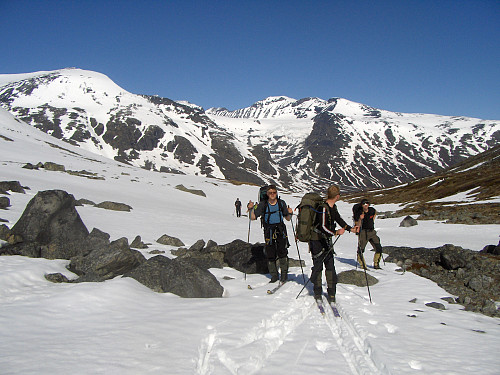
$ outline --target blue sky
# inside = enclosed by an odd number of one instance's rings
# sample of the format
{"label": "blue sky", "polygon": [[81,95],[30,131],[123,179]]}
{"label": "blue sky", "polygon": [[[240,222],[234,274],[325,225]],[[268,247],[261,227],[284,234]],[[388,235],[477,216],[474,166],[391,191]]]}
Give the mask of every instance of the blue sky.
{"label": "blue sky", "polygon": [[206,108],[217,106],[235,109],[246,107],[268,96],[285,95],[293,98],[316,97],[322,98],[341,97],[386,110],[478,117],[485,119],[500,119],[500,0],[477,0],[311,1],[252,1],[190,1],[103,1],[51,1],[0,0],[0,73],[19,73],[74,67],[97,71],[108,76],[119,85],[132,93],[158,95],[176,100],[187,100]]}

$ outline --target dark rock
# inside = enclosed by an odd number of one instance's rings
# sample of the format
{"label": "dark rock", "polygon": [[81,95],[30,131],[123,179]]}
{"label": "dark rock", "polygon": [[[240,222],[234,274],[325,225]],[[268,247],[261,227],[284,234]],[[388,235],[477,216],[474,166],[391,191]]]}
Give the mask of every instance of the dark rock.
{"label": "dark rock", "polygon": [[500,301],[500,257],[486,252],[476,252],[449,244],[436,248],[383,247],[384,253],[390,254],[385,260],[404,266],[406,270],[427,278],[435,282],[449,293],[458,297],[455,302],[464,305],[466,311],[474,311],[495,317],[500,317],[500,310],[493,307],[489,301]]}
{"label": "dark rock", "polygon": [[222,268],[228,265],[224,261],[224,252],[216,252],[216,251],[208,253],[202,253],[194,251],[189,251],[184,254],[176,258],[178,259],[182,259],[194,264],[203,269],[218,268]]}
{"label": "dark rock", "polygon": [[442,297],[441,299],[449,303],[450,304],[456,304],[456,300],[452,297]]}
{"label": "dark rock", "polygon": [[416,220],[410,216],[406,216],[401,222],[399,226],[402,227],[409,227],[413,226],[418,225],[418,224],[417,220]]}
{"label": "dark rock", "polygon": [[188,251],[196,251],[200,252],[205,246],[205,241],[201,239],[200,239],[189,248]]}
{"label": "dark rock", "polygon": [[7,197],[0,196],[0,209],[8,209],[6,208],[10,207],[10,199]]}
{"label": "dark rock", "polygon": [[3,224],[1,225],[0,226],[0,240],[8,241],[7,240],[7,239],[10,233],[10,229],[4,224]]}
{"label": "dark rock", "polygon": [[149,259],[131,271],[124,274],[125,277],[129,277],[133,278],[142,284],[153,290],[153,291],[163,293],[167,291],[163,288],[166,284],[166,280],[163,280],[163,272],[171,261],[172,260],[164,256],[159,255]]}
{"label": "dark rock", "polygon": [[77,200],[77,204],[80,206],[84,205],[88,205],[95,206],[95,202],[92,201],[84,198]]}
{"label": "dark rock", "polygon": [[467,264],[467,260],[464,252],[458,251],[456,249],[453,245],[445,245],[445,249],[442,250],[440,254],[440,263],[442,267],[448,270],[454,270],[465,267]]}
{"label": "dark rock", "polygon": [[65,166],[63,165],[51,162],[47,162],[43,164],[44,169],[51,171],[65,171]]}
{"label": "dark rock", "polygon": [[162,278],[163,282],[162,289],[182,297],[193,298],[205,298],[222,297],[223,292],[223,288],[214,276],[208,271],[199,267],[192,263],[183,259],[174,259],[169,263],[167,268],[162,273]]}
{"label": "dark rock", "polygon": [[209,240],[206,245],[205,249],[208,251],[210,251],[211,248],[216,247],[218,246],[216,242],[212,240]]}
{"label": "dark rock", "polygon": [[73,272],[81,276],[76,282],[87,281],[103,281],[128,272],[132,270],[144,262],[145,258],[139,252],[124,247],[124,242],[122,240],[113,242],[108,248],[102,248],[94,250],[85,256],[78,256],[72,258],[68,268]]}
{"label": "dark rock", "polygon": [[159,238],[155,241],[157,242],[164,245],[177,246],[185,246],[185,245],[180,239],[164,234]]}
{"label": "dark rock", "polygon": [[96,207],[110,210],[121,211],[125,211],[130,212],[132,209],[132,207],[126,204],[108,201],[104,201],[94,206]]}
{"label": "dark rock", "polygon": [[0,192],[5,192],[11,191],[13,192],[25,194],[25,189],[29,189],[26,187],[21,186],[20,182],[18,181],[0,181]]}
{"label": "dark rock", "polygon": [[156,250],[149,251],[149,254],[153,254],[156,255],[161,254],[165,254],[165,251],[159,250],[156,249]]}
{"label": "dark rock", "polygon": [[445,306],[441,303],[435,302],[425,303],[426,306],[441,310],[446,310]]}
{"label": "dark rock", "polygon": [[73,196],[61,190],[40,191],[29,203],[18,221],[11,229],[8,241],[11,247],[5,246],[0,252],[5,253],[52,259],[58,258],[67,259],[84,252],[83,244],[89,233],[74,206],[75,200]]}
{"label": "dark rock", "polygon": [[67,277],[60,273],[54,273],[52,274],[46,274],[45,277],[48,281],[55,283],[66,283],[71,282]]}
{"label": "dark rock", "polygon": [[249,274],[257,273],[262,274],[266,274],[269,272],[267,264],[267,258],[264,252],[264,245],[260,244],[256,244],[252,245],[242,240],[235,240],[230,243],[225,245],[219,246],[225,254],[224,261],[231,267],[236,269],[241,272],[245,272]]}
{"label": "dark rock", "polygon": [[131,248],[141,249],[145,249],[149,247],[141,240],[141,236],[137,235],[130,245]]}
{"label": "dark rock", "polygon": [[365,278],[365,273],[361,271],[349,270],[350,271],[345,271],[338,274],[338,282],[344,284],[348,284],[355,285],[361,287],[366,287],[367,285],[366,281],[366,277],[368,278],[368,282],[369,286],[375,285],[379,280],[369,274],[368,273]]}
{"label": "dark rock", "polygon": [[194,189],[190,189],[185,187],[181,184],[179,186],[178,184],[175,188],[182,191],[191,193],[192,194],[201,196],[206,197],[206,194],[201,190]]}

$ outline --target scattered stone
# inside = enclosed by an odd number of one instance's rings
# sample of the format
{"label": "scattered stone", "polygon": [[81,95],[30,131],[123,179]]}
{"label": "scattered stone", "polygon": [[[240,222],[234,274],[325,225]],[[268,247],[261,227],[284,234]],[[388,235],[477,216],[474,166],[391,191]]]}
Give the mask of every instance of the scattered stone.
{"label": "scattered stone", "polygon": [[446,310],[445,306],[441,303],[435,302],[432,302],[424,304],[429,307],[441,310]]}
{"label": "scattered stone", "polygon": [[463,305],[467,311],[479,312],[492,317],[500,317],[500,311],[491,301],[500,301],[500,256],[484,252],[477,252],[448,244],[437,248],[383,247],[383,252],[389,254],[386,261],[395,263],[406,268],[406,270],[433,281],[452,295],[457,296],[455,302]]}
{"label": "scattered stone", "polygon": [[10,199],[7,197],[0,196],[0,209],[8,209],[6,208],[10,207]]}
{"label": "scattered stone", "polygon": [[413,226],[418,225],[418,221],[410,216],[406,216],[401,222],[399,226],[402,227],[409,227]]}
{"label": "scattered stone", "polygon": [[66,283],[71,282],[66,276],[60,273],[53,273],[51,274],[45,274],[45,278],[49,281],[55,283]]}
{"label": "scattered stone", "polygon": [[66,170],[64,165],[59,164],[52,162],[47,162],[43,164],[43,168],[46,170],[53,171],[64,171]]}
{"label": "scattered stone", "polygon": [[347,271],[341,272],[338,275],[338,282],[344,284],[355,285],[359,287],[367,287],[366,279],[368,279],[368,285],[370,286],[374,285],[378,283],[378,279],[368,274],[367,274],[365,278],[365,273],[361,271],[351,270]]}
{"label": "scattered stone", "polygon": [[130,212],[132,209],[132,207],[126,204],[108,201],[104,201],[94,206],[96,207],[110,210],[121,211],[125,211]]}
{"label": "scattered stone", "polygon": [[450,297],[442,297],[441,299],[449,303],[450,304],[455,304],[457,303],[455,299],[456,298]]}
{"label": "scattered stone", "polygon": [[161,245],[180,246],[185,246],[185,244],[179,239],[175,237],[170,236],[166,234],[165,234],[156,240],[157,243],[163,244]]}
{"label": "scattered stone", "polygon": [[187,250],[190,251],[196,251],[200,252],[205,246],[205,241],[201,239],[200,239]]}
{"label": "scattered stone", "polygon": [[149,251],[149,254],[157,255],[158,254],[165,254],[165,251],[159,250],[156,249],[156,250]]}
{"label": "scattered stone", "polygon": [[408,302],[412,303],[416,303],[417,299],[418,298],[414,298]]}
{"label": "scattered stone", "polygon": [[84,198],[77,200],[77,205],[79,206],[88,205],[95,206],[95,202],[92,201]]}
{"label": "scattered stone", "polygon": [[141,240],[141,236],[137,235],[130,245],[131,248],[141,249],[145,249],[149,247]]}
{"label": "scattered stone", "polygon": [[178,184],[175,188],[182,191],[197,195],[201,196],[206,197],[206,194],[201,190],[194,189],[190,189],[185,187],[181,184],[179,186]]}
{"label": "scattered stone", "polygon": [[25,194],[25,189],[29,191],[29,188],[21,186],[20,182],[18,181],[0,181],[0,193],[8,194],[8,191]]}

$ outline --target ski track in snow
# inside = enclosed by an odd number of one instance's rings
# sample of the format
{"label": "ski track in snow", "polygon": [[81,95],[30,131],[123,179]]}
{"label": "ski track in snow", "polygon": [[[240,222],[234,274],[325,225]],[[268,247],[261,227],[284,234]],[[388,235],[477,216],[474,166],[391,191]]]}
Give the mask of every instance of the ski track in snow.
{"label": "ski track in snow", "polygon": [[[247,375],[256,374],[266,366],[266,361],[281,348],[287,338],[307,319],[312,319],[315,314],[321,315],[312,297],[303,296],[296,299],[296,294],[299,289],[295,288],[280,289],[273,298],[286,299],[290,301],[285,308],[280,308],[267,318],[262,319],[261,322],[244,330],[243,332],[217,333],[212,327],[208,327],[211,331],[202,341],[200,345],[196,371],[197,375],[205,375],[227,373],[235,375]],[[337,303],[337,308],[341,316],[340,318],[335,317],[331,309],[325,301],[325,313],[322,320],[330,332],[341,353],[353,375],[391,375],[390,369],[380,360],[382,356],[377,354],[368,339],[368,334],[362,331],[341,305]],[[318,351],[326,352],[332,344],[318,340],[315,344]],[[308,340],[302,347],[295,362],[299,361],[309,343]],[[385,327],[389,331],[398,327]],[[417,365],[412,368],[419,369]]]}

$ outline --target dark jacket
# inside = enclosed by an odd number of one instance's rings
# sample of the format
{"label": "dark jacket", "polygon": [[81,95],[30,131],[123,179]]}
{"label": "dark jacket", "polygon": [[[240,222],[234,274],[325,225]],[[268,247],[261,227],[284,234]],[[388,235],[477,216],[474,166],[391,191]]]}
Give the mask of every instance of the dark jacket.
{"label": "dark jacket", "polygon": [[342,218],[339,213],[336,204],[331,207],[326,203],[322,205],[320,210],[316,216],[315,231],[313,231],[312,240],[318,240],[327,237],[331,237],[335,235],[336,227],[336,222],[343,228],[349,232],[352,228]]}
{"label": "dark jacket", "polygon": [[[376,210],[372,207],[369,207],[367,213],[365,213],[364,218],[361,225],[361,229],[366,230],[373,230],[374,228],[374,219],[376,214]],[[359,220],[359,216],[358,215],[357,220]]]}

